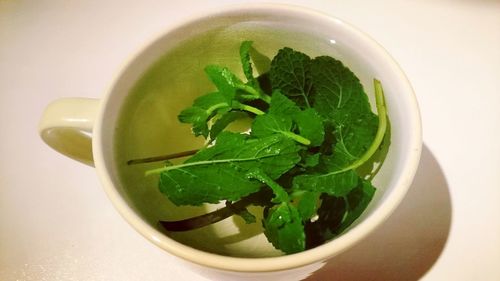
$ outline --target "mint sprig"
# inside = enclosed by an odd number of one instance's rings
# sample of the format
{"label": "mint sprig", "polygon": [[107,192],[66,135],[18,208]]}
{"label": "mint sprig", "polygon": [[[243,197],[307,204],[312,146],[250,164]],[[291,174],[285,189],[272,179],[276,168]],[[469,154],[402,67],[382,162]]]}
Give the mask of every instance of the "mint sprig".
{"label": "mint sprig", "polygon": [[[247,210],[248,205],[263,206],[262,231],[274,246],[286,253],[295,253],[321,244],[345,231],[366,209],[376,189],[358,168],[372,162],[385,138],[388,125],[382,87],[379,81],[375,80],[376,105],[378,116],[372,112],[368,99],[358,78],[338,60],[325,56],[313,58],[290,48],[282,48],[271,61],[269,71],[256,77],[252,65],[252,52],[261,55],[253,48],[251,40],[241,43],[240,52],[244,81],[226,67],[214,65],[207,66],[204,71],[215,86],[214,91],[197,98],[191,107],[184,109],[179,115],[179,121],[190,124],[194,135],[205,137],[209,145],[199,150],[182,164],[160,167],[147,171],[147,175],[159,175],[159,189],[176,205],[196,205],[226,201],[226,207],[205,215],[176,222],[161,222],[166,229],[172,231],[184,231],[214,223],[231,215],[240,215],[248,223],[254,222],[256,217]],[[239,133],[226,131],[227,126],[239,118],[253,118],[249,133]]]}

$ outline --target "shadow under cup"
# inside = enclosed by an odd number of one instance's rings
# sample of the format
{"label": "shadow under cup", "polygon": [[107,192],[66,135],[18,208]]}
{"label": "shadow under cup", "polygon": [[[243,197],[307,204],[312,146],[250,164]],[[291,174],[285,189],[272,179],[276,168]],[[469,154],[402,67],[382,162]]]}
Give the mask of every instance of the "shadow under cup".
{"label": "shadow under cup", "polygon": [[[294,8],[254,8],[246,10],[236,9],[217,13],[182,24],[166,33],[144,49],[126,65],[115,81],[108,96],[103,101],[93,143],[95,164],[106,191],[117,209],[132,226],[151,241],[170,252],[197,263],[219,268],[240,271],[267,271],[299,266],[325,259],[347,248],[364,236],[389,215],[405,194],[416,170],[421,144],[418,110],[411,88],[404,75],[383,49],[364,35],[341,21],[316,13]],[[177,220],[201,214],[218,207],[211,205],[196,207],[179,207],[172,204],[158,189],[158,176],[144,177],[145,170],[162,166],[162,162],[127,166],[128,160],[172,153],[199,148],[203,145],[203,139],[194,137],[188,125],[179,123],[177,116],[182,109],[190,106],[196,97],[215,90],[204,73],[204,67],[209,64],[225,65],[242,77],[239,55],[239,44],[245,40],[253,40],[255,49],[271,59],[281,47],[290,47],[314,57],[321,55],[328,55],[339,59],[358,76],[374,106],[373,78],[379,79],[383,83],[391,130],[391,145],[384,164],[373,182],[377,189],[376,195],[366,211],[347,232],[329,243],[297,255],[293,260],[287,256],[269,259],[257,269],[253,262],[224,264],[224,260],[208,259],[199,250],[225,256],[255,258],[282,256],[263,236],[260,222],[246,225],[243,220],[235,216],[213,225],[193,231],[167,234],[158,225],[158,220]],[[250,124],[244,120],[234,128],[243,131]],[[259,214],[261,210],[253,209],[254,214]]]}

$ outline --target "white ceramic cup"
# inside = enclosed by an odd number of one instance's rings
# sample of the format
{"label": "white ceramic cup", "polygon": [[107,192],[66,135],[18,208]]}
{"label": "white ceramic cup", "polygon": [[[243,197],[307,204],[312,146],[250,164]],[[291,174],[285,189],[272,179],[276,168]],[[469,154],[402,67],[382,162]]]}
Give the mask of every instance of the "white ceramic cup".
{"label": "white ceramic cup", "polygon": [[[321,13],[294,6],[253,4],[234,6],[194,16],[175,24],[150,42],[145,42],[144,47],[119,70],[108,91],[100,100],[75,98],[57,100],[48,106],[40,122],[40,134],[44,141],[56,150],[81,162],[95,166],[105,191],[113,204],[119,212],[135,229],[152,242],[169,253],[184,259],[196,269],[218,280],[231,280],[256,278],[260,280],[298,280],[320,267],[323,262],[347,249],[365,237],[386,219],[401,201],[410,185],[417,168],[421,149],[421,125],[417,102],[410,84],[398,65],[383,48],[366,35],[343,21]],[[279,47],[289,46],[313,56],[325,54],[334,56],[342,61],[358,75],[373,104],[373,91],[372,80],[376,78],[382,82],[391,126],[391,144],[384,165],[373,181],[378,190],[368,209],[348,231],[337,238],[320,246],[297,254],[276,256],[252,244],[266,239],[243,241],[223,254],[200,250],[201,245],[190,245],[166,235],[131,201],[118,172],[115,154],[115,131],[121,110],[131,90],[144,73],[165,54],[183,42],[207,32],[215,32],[216,38],[192,56],[214,55],[219,50],[235,44],[244,39],[253,39],[257,48],[270,55],[276,52]],[[226,226],[220,227],[214,226],[219,233],[231,228]],[[178,96],[171,98],[172,102],[183,98]],[[171,112],[174,117],[179,112]],[[208,243],[218,243],[216,239]]]}

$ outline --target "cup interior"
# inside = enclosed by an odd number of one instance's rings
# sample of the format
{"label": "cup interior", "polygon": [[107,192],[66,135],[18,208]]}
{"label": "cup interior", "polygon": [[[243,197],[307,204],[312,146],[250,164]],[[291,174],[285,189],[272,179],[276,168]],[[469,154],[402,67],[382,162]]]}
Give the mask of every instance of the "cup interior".
{"label": "cup interior", "polygon": [[[94,142],[94,157],[106,190],[115,205],[128,222],[150,240],[175,254],[201,264],[236,270],[244,268],[255,271],[282,268],[293,263],[297,266],[326,258],[349,247],[383,221],[397,205],[405,193],[415,172],[421,145],[420,126],[417,105],[410,85],[397,65],[380,46],[363,34],[341,20],[298,8],[283,6],[253,6],[245,8],[233,8],[213,13],[180,23],[147,46],[129,62],[116,79],[108,95],[104,100]],[[179,207],[174,205],[158,190],[158,177],[144,177],[144,171],[162,165],[157,163],[128,166],[127,160],[196,149],[203,145],[203,140],[192,135],[189,126],[178,122],[177,116],[182,109],[190,105],[193,99],[214,89],[203,70],[207,64],[225,65],[238,74],[242,74],[239,58],[239,46],[242,40],[252,40],[256,49],[263,55],[272,58],[281,47],[290,47],[314,57],[326,54],[340,60],[358,76],[374,107],[373,78],[379,79],[383,84],[391,129],[390,146],[384,163],[373,182],[377,189],[376,194],[367,210],[344,234],[324,245],[299,254],[301,258],[285,264],[276,259],[283,254],[274,249],[264,236],[259,223],[247,225],[237,216],[207,227],[188,232],[166,233],[158,225],[158,221],[181,219],[204,213],[219,206]],[[208,256],[215,257],[262,258],[275,257],[276,262],[257,264],[259,259],[253,259],[247,264],[237,262],[226,266],[221,260],[207,260]],[[248,124],[242,121],[233,129],[244,130]]]}

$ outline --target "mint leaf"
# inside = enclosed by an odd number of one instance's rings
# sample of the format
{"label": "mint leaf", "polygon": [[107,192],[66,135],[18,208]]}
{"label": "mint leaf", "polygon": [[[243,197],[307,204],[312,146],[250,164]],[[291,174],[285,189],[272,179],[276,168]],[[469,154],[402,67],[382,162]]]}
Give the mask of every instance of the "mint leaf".
{"label": "mint leaf", "polygon": [[307,221],[313,217],[316,212],[319,197],[320,193],[316,192],[311,192],[307,191],[309,192],[304,192],[302,196],[300,197],[299,202],[297,207],[301,217],[304,222]]}
{"label": "mint leaf", "polygon": [[372,199],[376,190],[370,182],[365,180],[360,180],[359,185],[350,192],[347,196],[341,197],[326,195],[321,196],[322,203],[320,207],[317,211],[319,218],[316,222],[308,222],[304,225],[307,238],[307,248],[312,248],[321,244],[331,239],[345,231],[364,211]]}
{"label": "mint leaf", "polygon": [[305,223],[304,227],[306,235],[306,248],[309,249],[316,247],[333,238],[337,235],[336,231],[343,219],[347,210],[346,203],[343,197],[330,196],[326,194],[320,196],[321,204],[317,211],[318,219],[313,222],[310,221]]}
{"label": "mint leaf", "polygon": [[277,203],[288,202],[289,200],[288,193],[286,192],[284,188],[277,183],[260,169],[258,168],[254,168],[247,173],[247,177],[256,179],[260,181],[270,187],[275,195],[275,199],[274,197],[272,201],[273,203]]}
{"label": "mint leaf", "polygon": [[331,57],[321,56],[316,58],[312,61],[311,68],[311,77],[314,84],[315,94],[315,99],[314,108],[325,118],[332,121],[337,126],[345,125],[368,113],[372,113],[367,96],[359,80],[353,73],[338,60]]}
{"label": "mint leaf", "polygon": [[282,48],[273,59],[271,63],[270,74],[270,79],[274,90],[280,89],[282,93],[291,98],[298,104],[302,106],[308,107],[312,104],[311,97],[313,85],[311,77],[311,59],[306,55],[289,48]]}
{"label": "mint leaf", "polygon": [[[245,178],[246,174],[236,169],[232,169],[229,163],[216,165],[193,167],[178,168],[161,173],[159,184],[160,191],[168,197],[173,204],[180,205],[200,205],[204,203],[217,203],[222,200],[237,200],[243,196],[253,193],[259,190],[260,186],[259,182],[250,181]],[[212,176],[215,174],[219,175],[216,177]]]}
{"label": "mint leaf", "polygon": [[[294,141],[280,135],[272,135],[261,138],[252,138],[247,135],[225,131],[220,133],[214,146],[201,150],[190,158],[184,162],[192,166],[217,164],[218,162],[222,163],[232,163],[231,167],[248,172],[257,166],[267,175],[273,179],[276,179],[293,167],[300,161],[300,157],[298,153],[300,148],[296,145]],[[163,167],[159,170],[165,169],[170,170],[177,166]],[[192,163],[200,163],[195,165]],[[215,160],[217,162],[210,162]]]}
{"label": "mint leaf", "polygon": [[243,41],[240,46],[240,57],[244,75],[249,83],[251,85],[255,87],[259,85],[253,75],[253,71],[251,62],[250,53],[251,48],[253,43],[252,41]]}
{"label": "mint leaf", "polygon": [[178,118],[180,122],[192,124],[192,129],[195,136],[203,135],[204,137],[208,137],[209,129],[207,123],[218,111],[226,111],[230,109],[231,100],[227,97],[218,92],[214,92],[205,95],[198,98],[193,102],[193,106],[183,110],[179,115]]}
{"label": "mint leaf", "polygon": [[361,180],[359,185],[348,194],[346,202],[347,204],[347,213],[343,220],[341,224],[336,231],[339,235],[341,233],[351,225],[363,212],[365,210],[372,199],[376,190],[374,186],[370,182],[365,180]]}
{"label": "mint leaf", "polygon": [[295,102],[294,102],[281,93],[278,89],[272,93],[269,110],[268,113],[271,114],[281,116],[286,116],[290,117],[295,115],[299,113],[300,109]]}
{"label": "mint leaf", "polygon": [[[247,111],[260,116],[265,113],[259,109],[243,103],[237,99],[242,98],[246,100],[258,99],[268,97],[260,93],[259,90],[245,84],[227,68],[214,65],[209,65],[204,69],[211,81],[216,85],[218,92],[211,93],[201,96],[194,101],[192,107],[185,109],[178,115],[179,122],[192,124],[192,130],[195,136],[203,135],[206,139],[210,131],[208,123],[217,113],[223,115],[232,110]],[[212,139],[230,123],[237,119],[238,114],[231,114],[220,121],[215,128]],[[242,92],[247,94],[240,94]]]}
{"label": "mint leaf", "polygon": [[[337,143],[334,150],[337,152],[337,159],[329,159],[333,167],[344,165],[340,170],[336,169],[338,173],[360,167],[366,164],[376,153],[384,139],[387,133],[389,125],[387,118],[383,90],[380,81],[374,79],[375,95],[377,110],[379,114],[378,119],[368,118],[360,118],[350,126],[345,126],[352,131],[348,133],[343,132],[343,126],[339,126],[336,133],[338,136]],[[342,162],[349,158],[356,160],[347,165]],[[370,128],[370,121],[377,124],[375,131],[374,126]],[[370,111],[369,116],[375,116]],[[368,145],[368,139],[373,140]]]}
{"label": "mint leaf", "polygon": [[269,71],[270,70],[271,60],[268,56],[265,55],[260,52],[252,45],[250,48],[249,52],[252,60],[254,64],[255,68],[259,74],[263,74]]}
{"label": "mint leaf", "polygon": [[211,140],[215,140],[218,135],[231,123],[236,120],[241,119],[248,117],[248,115],[246,112],[238,111],[231,111],[224,113],[221,117],[217,119],[210,129],[210,138]]}
{"label": "mint leaf", "polygon": [[312,142],[300,135],[298,135],[292,132],[293,121],[292,117],[300,112],[300,110],[294,103],[279,92],[273,92],[271,99],[269,110],[267,114],[256,117],[252,125],[252,136],[261,137],[276,134],[281,134],[298,142],[305,145],[309,145]]}
{"label": "mint leaf", "polygon": [[320,162],[320,158],[321,154],[320,153],[317,153],[313,154],[308,154],[304,157],[304,161],[303,166],[307,168],[311,168],[317,166]]}
{"label": "mint leaf", "polygon": [[308,108],[303,111],[297,112],[293,117],[293,118],[297,125],[299,129],[300,135],[306,138],[311,141],[311,146],[319,146],[323,141],[325,136],[325,132],[322,119],[318,113],[312,108]]}
{"label": "mint leaf", "polygon": [[289,117],[270,114],[264,114],[266,115],[257,116],[252,124],[252,128],[251,132],[252,136],[258,137],[262,137],[271,135],[276,134],[282,134],[284,135],[291,131],[292,125],[292,119]]}
{"label": "mint leaf", "polygon": [[193,103],[193,107],[199,107],[207,110],[210,115],[212,113],[219,108],[228,108],[232,101],[232,97],[229,97],[224,95],[220,92],[212,92],[207,94],[206,94],[199,97],[195,99]]}
{"label": "mint leaf", "polygon": [[148,174],[160,173],[160,191],[169,197],[172,202],[177,205],[198,205],[204,203],[216,203],[222,200],[228,200],[235,201],[244,196],[259,190],[261,185],[258,181],[252,180],[248,173],[257,165],[263,172],[272,179],[277,178],[290,169],[300,160],[297,147],[293,141],[278,135],[257,139],[252,139],[242,134],[223,132],[219,136],[214,146],[201,150],[183,164],[165,167],[149,171]]}
{"label": "mint leaf", "polygon": [[203,135],[204,137],[208,136],[209,130],[207,123],[210,116],[205,109],[198,107],[191,107],[182,111],[178,116],[178,120],[183,123],[188,123],[192,124],[192,131],[195,136]]}
{"label": "mint leaf", "polygon": [[373,142],[378,126],[378,119],[376,115],[372,113],[367,96],[358,78],[346,67],[339,61],[333,58],[321,56],[314,59],[311,65],[311,75],[315,91],[315,101],[313,106],[326,122],[332,123],[335,128],[335,137],[337,142],[334,149],[333,160],[329,161],[332,166],[340,169],[348,165],[362,156]]}
{"label": "mint leaf", "polygon": [[345,172],[339,173],[334,172],[323,174],[305,174],[294,177],[293,182],[293,190],[301,190],[325,193],[336,196],[344,196],[348,194],[351,190],[357,186],[358,182],[358,176],[354,170],[349,170]]}
{"label": "mint leaf", "polygon": [[263,221],[264,233],[268,239],[273,245],[275,248],[279,249],[288,254],[299,252],[305,250],[305,235],[301,217],[297,209],[293,205],[286,203],[282,203],[270,209]]}
{"label": "mint leaf", "polygon": [[211,81],[214,83],[218,90],[220,92],[226,97],[231,100],[240,100],[238,101],[249,100],[262,99],[268,101],[269,97],[262,94],[262,93],[258,87],[258,83],[247,85],[242,81],[233,73],[226,67],[222,67],[217,65],[210,65],[205,68],[205,71]]}
{"label": "mint leaf", "polygon": [[245,85],[242,81],[226,67],[221,67],[217,65],[210,65],[205,68],[205,71],[209,78],[223,95],[230,100],[234,99],[236,92],[238,86]]}

